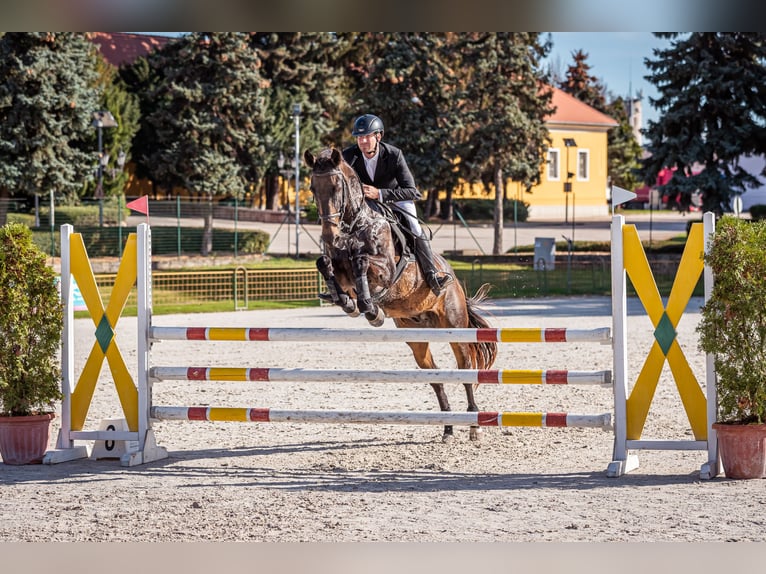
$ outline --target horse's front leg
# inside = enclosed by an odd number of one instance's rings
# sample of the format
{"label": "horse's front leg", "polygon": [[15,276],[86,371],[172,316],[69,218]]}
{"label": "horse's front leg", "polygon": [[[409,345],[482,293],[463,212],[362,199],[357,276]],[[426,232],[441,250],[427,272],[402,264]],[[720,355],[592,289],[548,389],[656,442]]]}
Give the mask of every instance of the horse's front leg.
{"label": "horse's front leg", "polygon": [[370,292],[367,274],[369,267],[369,256],[366,254],[357,254],[352,259],[352,269],[355,279],[357,298],[357,305],[360,312],[364,313],[371,325],[378,327],[384,323],[385,317],[382,309],[373,302]]}
{"label": "horse's front leg", "polygon": [[325,280],[329,292],[332,298],[333,303],[340,306],[342,310],[352,317],[357,317],[360,313],[353,298],[352,298],[342,289],[335,276],[331,258],[326,255],[322,255],[316,262],[317,268]]}

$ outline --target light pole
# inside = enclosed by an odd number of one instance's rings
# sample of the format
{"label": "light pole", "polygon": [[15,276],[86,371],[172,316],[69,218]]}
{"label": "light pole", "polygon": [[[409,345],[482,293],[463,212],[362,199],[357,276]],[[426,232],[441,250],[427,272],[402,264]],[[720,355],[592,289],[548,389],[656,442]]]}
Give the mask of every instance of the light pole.
{"label": "light pole", "polygon": [[99,226],[103,228],[103,174],[109,158],[108,154],[103,154],[102,128],[109,127],[117,127],[118,125],[113,115],[108,111],[98,111],[93,113],[93,118],[92,125],[97,128],[98,144],[98,169],[97,173],[98,181],[94,197],[99,200]]}
{"label": "light pole", "polygon": [[[569,196],[566,194],[572,193],[572,186],[571,179],[574,174],[569,171],[569,148],[576,147],[577,144],[573,138],[564,138],[564,144],[566,148],[566,180],[564,184],[565,202],[565,223],[568,223],[568,210]],[[574,224],[574,200],[573,202],[573,226]]]}
{"label": "light pole", "polygon": [[296,238],[295,242],[296,246],[296,259],[300,258],[299,247],[300,223],[300,199],[299,195],[300,191],[299,181],[300,165],[300,122],[301,104],[293,104],[293,114],[295,125],[295,155],[294,159],[295,177],[295,226]]}

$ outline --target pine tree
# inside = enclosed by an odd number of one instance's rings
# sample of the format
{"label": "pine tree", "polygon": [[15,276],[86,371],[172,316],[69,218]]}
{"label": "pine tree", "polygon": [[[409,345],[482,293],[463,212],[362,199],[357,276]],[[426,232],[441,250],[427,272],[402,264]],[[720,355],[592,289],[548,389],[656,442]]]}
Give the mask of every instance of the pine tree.
{"label": "pine tree", "polygon": [[[289,160],[293,159],[295,146],[294,105],[300,105],[300,150],[316,148],[330,143],[328,136],[335,127],[342,99],[339,92],[343,82],[342,68],[337,62],[336,54],[338,43],[335,35],[327,33],[252,33],[250,41],[262,61],[261,74],[269,84],[266,103],[267,111],[262,129],[271,136],[266,139],[263,170],[266,181],[265,208],[276,209],[278,165],[277,161],[281,153]],[[298,166],[307,175],[301,159]]]}
{"label": "pine tree", "polygon": [[181,185],[193,193],[208,198],[211,208],[205,219],[205,242],[202,247],[203,256],[207,254],[212,234],[212,196],[243,197],[247,180],[262,169],[266,135],[262,130],[265,111],[264,82],[259,70],[261,63],[246,33],[191,33],[169,43],[149,59],[159,77],[159,82],[152,94],[156,107],[147,120],[156,132],[155,151],[149,157],[153,178],[165,185]]}
{"label": "pine tree", "polygon": [[[61,200],[74,201],[94,166],[95,148],[88,143],[92,137],[91,116],[98,108],[101,93],[96,81],[96,48],[82,33],[6,33],[0,39],[0,200],[14,196],[48,195],[51,191]],[[7,202],[0,201],[0,224],[5,223]]]}
{"label": "pine tree", "polygon": [[518,182],[528,189],[540,181],[541,165],[550,140],[545,120],[553,111],[551,103],[552,94],[545,84],[540,62],[551,48],[548,42],[540,43],[540,35],[536,33],[472,33],[458,37],[453,47],[459,59],[462,76],[460,80],[460,102],[457,112],[464,120],[465,128],[460,136],[459,151],[461,175],[469,182],[480,182],[485,174],[489,174],[495,193],[493,254],[502,254],[504,184],[507,179]]}
{"label": "pine tree", "polygon": [[738,158],[744,154],[766,154],[766,66],[766,36],[762,33],[737,33],[656,34],[672,41],[668,49],[654,49],[654,59],[646,59],[646,65],[652,71],[647,79],[657,87],[660,96],[649,100],[661,112],[658,121],[650,121],[645,133],[649,141],[647,148],[651,155],[644,163],[643,176],[646,183],[653,184],[660,170],[665,167],[677,167],[676,175],[663,188],[663,193],[672,197],[679,193],[681,209],[688,209],[693,192],[699,190],[703,196],[703,209],[720,213],[728,208],[732,194],[757,185],[758,179],[738,166]]}
{"label": "pine tree", "polygon": [[[99,78],[98,82],[102,87],[103,93],[99,107],[100,110],[108,110],[114,117],[118,126],[103,131],[103,149],[107,163],[104,170],[103,191],[105,198],[122,194],[128,180],[128,172],[123,168],[131,159],[132,142],[139,128],[140,114],[139,96],[131,91],[120,75],[117,68],[100,56],[97,63]],[[83,197],[91,197],[95,191],[96,185],[95,180],[87,183]],[[92,148],[96,149],[96,141],[94,133]]]}
{"label": "pine tree", "polygon": [[587,62],[588,54],[581,50],[577,50],[572,54],[573,62],[567,69],[565,79],[560,83],[559,88],[586,104],[600,111],[605,112],[606,108],[605,88],[598,78],[590,74],[591,65]]}
{"label": "pine tree", "polygon": [[606,105],[605,113],[620,124],[609,130],[607,135],[608,157],[608,174],[612,184],[627,190],[632,190],[638,187],[639,179],[638,173],[641,167],[642,148],[637,141],[631,125],[626,102],[619,96]]}
{"label": "pine tree", "polygon": [[457,174],[454,168],[455,150],[454,135],[459,125],[459,118],[454,112],[456,92],[454,75],[450,68],[448,43],[444,34],[412,33],[395,33],[379,37],[377,43],[361,42],[368,50],[375,49],[366,60],[364,72],[359,74],[355,92],[352,96],[354,116],[372,112],[384,121],[386,141],[403,149],[418,187],[429,200],[425,215],[429,216],[436,210],[437,190],[446,189],[449,193],[457,186]]}

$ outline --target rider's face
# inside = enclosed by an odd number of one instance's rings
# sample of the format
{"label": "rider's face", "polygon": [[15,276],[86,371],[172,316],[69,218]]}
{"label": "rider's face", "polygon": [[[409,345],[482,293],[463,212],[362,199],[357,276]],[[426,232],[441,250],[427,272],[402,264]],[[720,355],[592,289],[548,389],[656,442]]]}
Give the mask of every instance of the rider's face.
{"label": "rider's face", "polygon": [[378,131],[376,133],[360,136],[357,137],[357,144],[361,151],[367,156],[372,156],[376,151],[377,147],[377,143],[381,137]]}

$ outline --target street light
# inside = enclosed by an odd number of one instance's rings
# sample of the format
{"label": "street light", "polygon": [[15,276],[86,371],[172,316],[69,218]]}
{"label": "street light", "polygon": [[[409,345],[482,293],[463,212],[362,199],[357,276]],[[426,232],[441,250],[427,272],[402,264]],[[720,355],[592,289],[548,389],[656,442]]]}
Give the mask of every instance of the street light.
{"label": "street light", "polygon": [[568,204],[569,196],[565,194],[572,193],[572,186],[571,179],[574,174],[569,171],[569,148],[576,147],[577,144],[573,138],[564,138],[564,144],[566,148],[566,180],[564,184],[565,202],[565,223],[568,223]]}
{"label": "street light", "polygon": [[295,125],[295,155],[294,159],[295,177],[295,215],[296,237],[295,243],[296,245],[296,259],[300,257],[299,250],[300,220],[299,186],[300,163],[300,122],[301,104],[293,104],[293,114]]}
{"label": "street light", "polygon": [[97,128],[98,140],[98,182],[94,195],[99,201],[99,226],[103,227],[103,172],[108,162],[109,156],[103,152],[102,128],[111,128],[119,126],[110,111],[98,111],[93,113],[93,118],[92,125]]}

